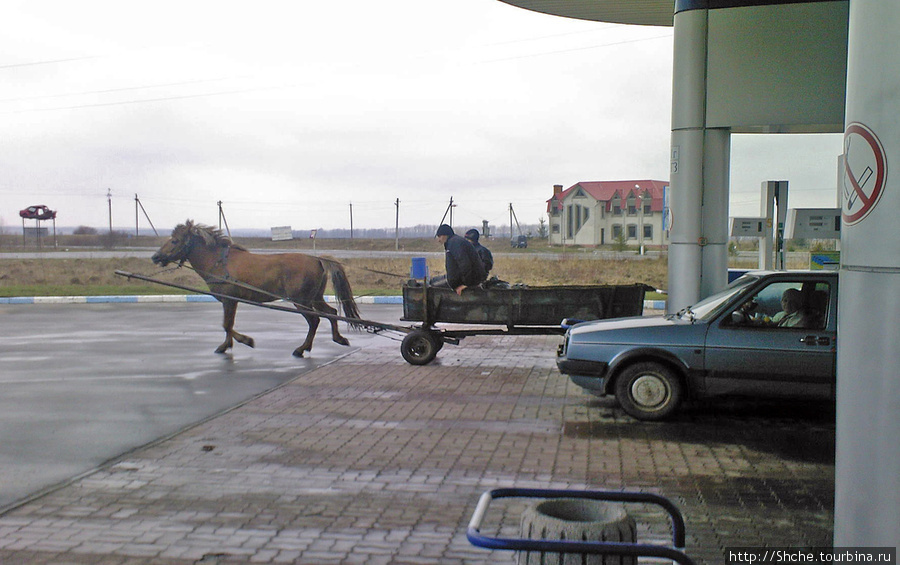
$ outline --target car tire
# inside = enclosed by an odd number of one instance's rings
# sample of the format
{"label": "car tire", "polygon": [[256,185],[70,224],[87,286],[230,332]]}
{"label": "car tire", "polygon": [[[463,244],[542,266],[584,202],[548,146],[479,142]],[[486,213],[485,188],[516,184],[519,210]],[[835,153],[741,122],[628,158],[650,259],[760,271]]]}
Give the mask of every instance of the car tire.
{"label": "car tire", "polygon": [[626,367],[616,379],[615,396],[625,412],[637,419],[647,421],[661,420],[671,415],[682,402],[683,387],[677,375],[668,366],[655,362],[641,362]]}
{"label": "car tire", "polygon": [[432,337],[428,331],[420,330],[414,330],[404,337],[401,344],[401,355],[407,362],[413,365],[424,365],[429,363],[436,357],[438,350],[436,340]]}

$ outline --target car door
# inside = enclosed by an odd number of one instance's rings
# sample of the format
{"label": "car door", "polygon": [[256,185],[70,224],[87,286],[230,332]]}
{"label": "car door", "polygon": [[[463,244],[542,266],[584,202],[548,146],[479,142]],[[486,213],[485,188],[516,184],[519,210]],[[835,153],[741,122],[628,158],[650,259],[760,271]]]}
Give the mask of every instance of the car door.
{"label": "car door", "polygon": [[[788,396],[830,398],[833,394],[835,375],[837,277],[807,278],[791,278],[784,276],[770,281],[753,293],[752,300],[742,300],[724,312],[721,317],[710,324],[706,337],[704,389],[707,395],[724,394],[747,394],[763,396]],[[777,322],[785,313],[779,314],[784,294],[802,295],[803,321],[784,325],[787,319]]]}

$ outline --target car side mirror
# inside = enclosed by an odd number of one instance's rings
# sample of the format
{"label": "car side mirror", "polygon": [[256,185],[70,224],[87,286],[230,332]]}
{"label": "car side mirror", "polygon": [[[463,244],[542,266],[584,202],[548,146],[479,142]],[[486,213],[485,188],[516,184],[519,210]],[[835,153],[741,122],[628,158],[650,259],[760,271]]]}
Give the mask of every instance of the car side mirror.
{"label": "car side mirror", "polygon": [[746,321],[746,316],[743,312],[739,310],[734,310],[731,315],[731,321],[733,325],[743,325]]}

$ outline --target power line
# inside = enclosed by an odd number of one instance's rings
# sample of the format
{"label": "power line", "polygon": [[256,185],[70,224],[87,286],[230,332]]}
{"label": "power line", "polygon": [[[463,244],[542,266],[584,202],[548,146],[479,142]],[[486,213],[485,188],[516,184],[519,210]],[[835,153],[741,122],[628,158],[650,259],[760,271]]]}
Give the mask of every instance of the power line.
{"label": "power line", "polygon": [[528,42],[567,36],[595,33],[619,27],[619,25],[613,24],[594,28],[594,29],[569,32],[548,35],[529,38],[525,38],[486,44],[484,44],[485,47],[489,47],[503,45]]}
{"label": "power line", "polygon": [[674,36],[670,32],[669,34],[652,37],[627,40],[602,44],[554,51],[550,51],[511,57],[489,60],[480,62],[479,64],[494,63],[551,55],[580,51],[596,49],[607,47],[653,40],[662,39],[670,39]]}
{"label": "power line", "polygon": [[49,60],[22,63],[0,65],[0,69],[7,69],[24,67],[33,66],[54,64],[79,61],[99,58],[96,56],[87,56],[81,57]]}
{"label": "power line", "polygon": [[92,108],[162,102],[176,100],[183,100],[197,98],[238,94],[253,92],[294,88],[300,85],[282,85],[280,86],[256,87],[241,89],[226,90],[204,93],[200,93],[185,95],[176,95],[163,97],[100,103],[85,104],[23,110],[0,112],[0,114],[18,114],[36,112],[43,112],[63,110]]}
{"label": "power line", "polygon": [[[308,82],[265,86],[255,86],[198,93],[108,102],[101,102],[5,111],[0,114],[17,114],[93,108],[154,103],[188,99],[290,89],[309,85],[314,83]],[[227,80],[227,78],[217,78],[130,87],[124,87],[81,92],[2,99],[1,102],[23,101],[93,94],[107,94],[117,92],[133,91],[172,86],[179,86]],[[495,63],[588,50],[667,38],[672,38],[672,33],[665,35],[646,38],[640,38],[567,49],[534,53],[503,58],[483,60],[469,63],[475,65]],[[0,66],[0,69],[36,65],[71,62],[100,57],[90,56]],[[517,43],[555,37],[557,36],[544,36],[531,39],[514,40],[507,43]],[[558,36],[599,31],[606,28],[581,32],[572,32]],[[248,79],[253,77],[243,76],[234,78]]]}
{"label": "power line", "polygon": [[93,94],[102,94],[158,88],[215,82],[227,80],[231,80],[231,78],[223,77],[224,78],[206,79],[200,79],[188,81],[154,84],[138,86],[74,92],[11,98],[0,99],[0,102],[24,101],[67,97],[72,96],[79,96]]}

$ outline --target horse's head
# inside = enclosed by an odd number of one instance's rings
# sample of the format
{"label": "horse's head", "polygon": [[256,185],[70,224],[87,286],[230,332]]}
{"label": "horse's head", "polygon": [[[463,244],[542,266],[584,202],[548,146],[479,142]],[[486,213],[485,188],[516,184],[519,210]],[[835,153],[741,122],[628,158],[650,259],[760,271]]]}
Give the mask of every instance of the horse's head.
{"label": "horse's head", "polygon": [[194,241],[197,236],[196,232],[197,228],[190,219],[184,223],[175,227],[169,240],[160,247],[160,248],[151,258],[154,264],[158,264],[164,267],[170,263],[175,262],[184,263],[187,259],[194,245]]}

